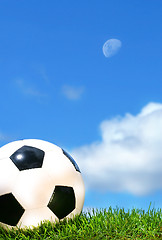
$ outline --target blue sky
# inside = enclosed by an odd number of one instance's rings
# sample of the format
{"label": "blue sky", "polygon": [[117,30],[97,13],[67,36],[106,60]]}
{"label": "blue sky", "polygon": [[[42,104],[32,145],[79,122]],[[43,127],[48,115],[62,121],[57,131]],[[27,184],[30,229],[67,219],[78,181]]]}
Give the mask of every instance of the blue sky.
{"label": "blue sky", "polygon": [[[12,141],[27,138],[38,138],[54,143],[64,148],[74,156],[82,171],[86,187],[85,207],[107,207],[111,206],[128,207],[142,207],[147,209],[151,200],[155,207],[162,207],[162,155],[161,151],[162,137],[162,16],[162,0],[137,0],[131,1],[127,0],[77,1],[71,0],[67,1],[19,0],[0,0],[0,104],[1,108],[0,129],[0,146]],[[114,56],[106,57],[103,52],[103,44],[110,39],[117,39],[122,44]]]}

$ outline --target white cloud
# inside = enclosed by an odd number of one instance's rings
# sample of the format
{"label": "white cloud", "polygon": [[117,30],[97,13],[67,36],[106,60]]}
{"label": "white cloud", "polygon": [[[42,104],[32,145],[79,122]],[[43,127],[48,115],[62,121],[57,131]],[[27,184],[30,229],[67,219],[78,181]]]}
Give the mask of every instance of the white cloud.
{"label": "white cloud", "polygon": [[2,141],[6,138],[5,137],[1,132],[0,134],[0,141]]}
{"label": "white cloud", "polygon": [[41,79],[42,80],[47,84],[51,83],[50,82],[47,72],[44,66],[40,64],[37,64],[33,66],[34,69],[40,77]]}
{"label": "white cloud", "polygon": [[11,138],[3,133],[1,131],[0,134],[0,142],[7,141],[9,141]]}
{"label": "white cloud", "polygon": [[23,94],[35,97],[43,97],[47,95],[44,94],[35,87],[34,86],[27,83],[22,79],[18,79],[14,82],[16,82],[16,84],[20,90]]}
{"label": "white cloud", "polygon": [[66,98],[72,100],[76,100],[80,99],[84,91],[84,87],[76,87],[68,85],[64,85],[62,88],[62,91]]}
{"label": "white cloud", "polygon": [[101,123],[100,127],[102,139],[100,142],[95,142],[89,145],[83,146],[73,150],[72,154],[78,162],[83,174],[87,188],[106,191],[127,192],[137,195],[142,195],[150,193],[150,192],[162,189],[162,104],[158,103],[150,103],[142,109],[140,113],[135,116],[127,114],[123,117],[117,117],[110,120],[106,120]]}

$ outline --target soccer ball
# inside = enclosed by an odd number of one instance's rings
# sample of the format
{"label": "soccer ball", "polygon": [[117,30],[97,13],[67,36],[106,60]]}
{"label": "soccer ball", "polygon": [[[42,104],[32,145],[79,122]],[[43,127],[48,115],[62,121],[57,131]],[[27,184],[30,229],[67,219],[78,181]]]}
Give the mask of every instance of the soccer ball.
{"label": "soccer ball", "polygon": [[22,228],[25,227],[37,226],[43,221],[48,220],[55,222],[67,218],[73,218],[76,214],[80,214],[84,204],[85,190],[83,181],[79,167],[71,156],[65,151],[59,147],[51,143],[42,140],[29,139],[12,142],[0,148],[0,226],[17,226]]}

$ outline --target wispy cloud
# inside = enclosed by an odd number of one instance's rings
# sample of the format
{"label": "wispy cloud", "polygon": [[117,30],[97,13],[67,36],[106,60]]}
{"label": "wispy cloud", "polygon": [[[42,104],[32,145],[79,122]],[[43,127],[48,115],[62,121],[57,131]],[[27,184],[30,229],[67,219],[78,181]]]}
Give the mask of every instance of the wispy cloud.
{"label": "wispy cloud", "polygon": [[38,89],[34,86],[30,84],[28,84],[25,80],[21,79],[17,79],[15,82],[17,86],[24,95],[26,95],[36,97],[43,97],[47,95],[43,93]]}
{"label": "wispy cloud", "polygon": [[158,190],[162,190],[162,150],[161,152],[162,144],[162,104],[158,103],[150,103],[144,107],[139,114],[135,115],[127,114],[123,117],[118,117],[108,120],[103,121],[100,126],[102,140],[99,142],[94,142],[89,145],[83,146],[73,150],[72,155],[75,157],[79,164],[84,176],[87,188],[106,191],[127,192],[137,195],[143,195]]}
{"label": "wispy cloud", "polygon": [[41,64],[34,64],[33,65],[32,64],[33,70],[40,78],[42,80],[47,84],[50,83],[50,80],[47,73],[45,66]]}
{"label": "wispy cloud", "polygon": [[6,135],[5,137],[0,131],[0,141],[2,141],[6,139]]}
{"label": "wispy cloud", "polygon": [[0,143],[7,141],[13,140],[12,139],[12,138],[6,134],[4,134],[4,133],[0,131]]}
{"label": "wispy cloud", "polygon": [[84,87],[76,87],[68,85],[64,85],[62,88],[62,92],[67,99],[72,100],[76,100],[80,99],[82,95],[84,92]]}
{"label": "wispy cloud", "polygon": [[41,68],[40,70],[40,74],[43,80],[47,83],[49,83],[49,81],[50,83],[49,78],[44,68]]}

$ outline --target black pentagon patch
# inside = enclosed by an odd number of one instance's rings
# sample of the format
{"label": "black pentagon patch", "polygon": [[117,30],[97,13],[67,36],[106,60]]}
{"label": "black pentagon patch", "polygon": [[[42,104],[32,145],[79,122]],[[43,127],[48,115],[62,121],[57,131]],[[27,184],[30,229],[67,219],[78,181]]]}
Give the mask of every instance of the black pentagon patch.
{"label": "black pentagon patch", "polygon": [[43,163],[44,156],[45,152],[37,148],[29,146],[24,146],[22,147],[13,153],[10,157],[10,158],[20,171],[23,170],[31,169],[36,168],[41,168]]}
{"label": "black pentagon patch", "polygon": [[64,186],[56,186],[53,193],[49,203],[48,206],[53,213],[60,219],[64,218],[65,217],[75,209],[75,196],[74,191],[72,187]]}
{"label": "black pentagon patch", "polygon": [[74,167],[75,167],[76,171],[80,172],[80,170],[77,164],[73,158],[64,150],[62,149],[64,155],[70,160]]}
{"label": "black pentagon patch", "polygon": [[13,193],[8,193],[10,194],[7,194],[0,196],[0,222],[13,226],[16,226],[19,221],[25,210],[24,209],[15,198],[12,194]]}

